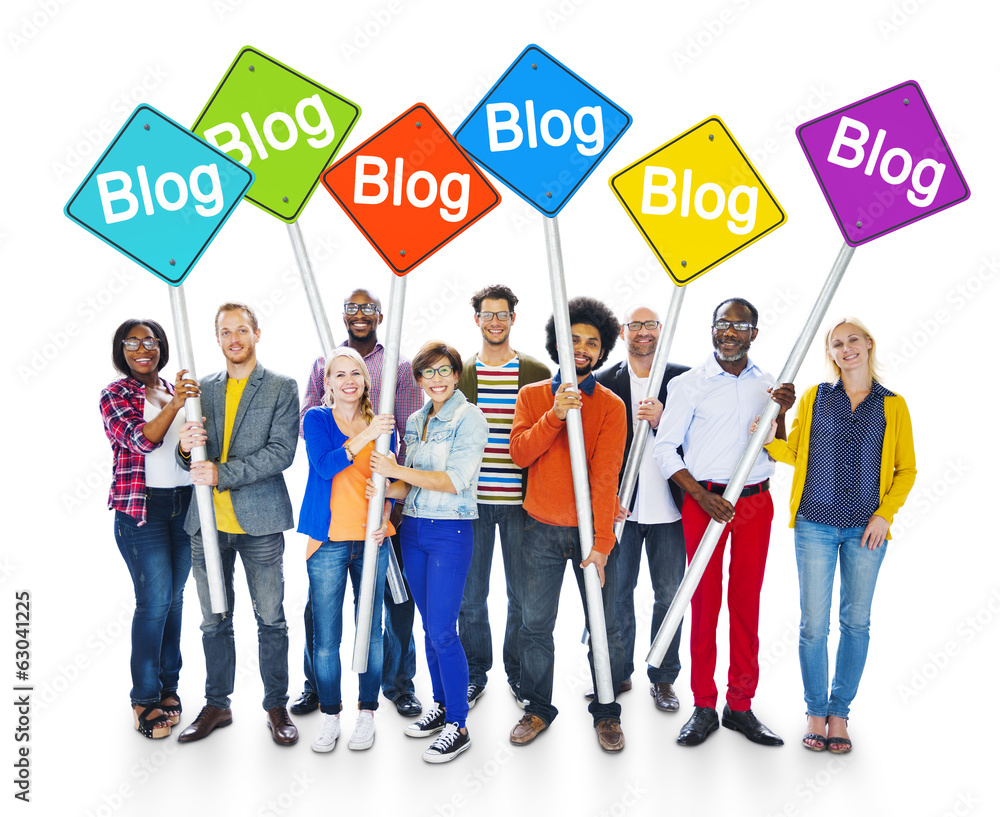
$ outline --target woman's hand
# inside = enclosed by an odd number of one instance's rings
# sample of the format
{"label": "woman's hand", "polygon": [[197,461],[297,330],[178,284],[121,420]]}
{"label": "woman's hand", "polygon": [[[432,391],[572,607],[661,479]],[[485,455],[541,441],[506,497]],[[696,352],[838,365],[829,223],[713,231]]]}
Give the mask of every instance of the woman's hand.
{"label": "woman's hand", "polygon": [[376,439],[383,434],[391,434],[395,427],[395,420],[393,414],[381,414],[373,417],[372,421],[365,430],[354,438],[354,442],[357,442],[359,448]]}
{"label": "woman's hand", "polygon": [[[775,438],[777,426],[777,420],[771,420],[771,428],[769,433],[764,442],[764,445],[771,443]],[[758,423],[760,419],[760,415],[757,415],[754,421],[750,424],[749,431],[751,435],[756,431]]]}
{"label": "woman's hand", "polygon": [[870,519],[862,534],[860,546],[865,547],[872,551],[882,545],[885,540],[889,527],[889,522],[877,514],[873,514]]}
{"label": "woman's hand", "polygon": [[372,472],[384,477],[390,478],[395,476],[394,470],[397,466],[394,456],[391,451],[384,455],[377,452],[372,452],[370,460],[370,467]]}
{"label": "woman's hand", "polygon": [[190,421],[183,424],[179,433],[180,439],[180,450],[186,454],[190,454],[193,448],[204,446],[207,441],[207,434],[203,424],[207,418],[203,417],[202,422],[194,421]]}
{"label": "woman's hand", "polygon": [[187,398],[199,397],[200,391],[197,381],[184,377],[188,370],[182,368],[177,374],[174,385],[174,392],[171,402],[173,403],[172,407],[175,412],[182,409]]}

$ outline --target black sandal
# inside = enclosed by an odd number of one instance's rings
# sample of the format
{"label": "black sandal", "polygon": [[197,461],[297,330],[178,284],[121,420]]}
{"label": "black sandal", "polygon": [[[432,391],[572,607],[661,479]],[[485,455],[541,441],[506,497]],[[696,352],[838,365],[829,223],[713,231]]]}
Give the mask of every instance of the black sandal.
{"label": "black sandal", "polygon": [[[823,751],[827,749],[828,741],[826,737],[815,733],[808,733],[804,735],[802,742],[805,747],[806,748],[813,751]],[[807,741],[812,740],[817,742],[821,745],[810,745]]]}
{"label": "black sandal", "polygon": [[[830,752],[836,754],[844,754],[850,752],[852,748],[852,742],[849,738],[835,737],[829,737],[827,740],[827,745]],[[845,725],[850,719],[845,717]]]}
{"label": "black sandal", "polygon": [[[172,726],[178,724],[182,710],[181,700],[176,690],[166,692],[162,692],[159,708]],[[165,702],[165,698],[171,698],[176,700],[176,704],[169,704]]]}
{"label": "black sandal", "polygon": [[155,739],[161,739],[170,736],[171,724],[168,718],[162,714],[155,718],[149,718],[150,713],[159,709],[159,705],[151,705],[144,708],[141,713],[137,713],[132,707],[135,729],[146,738]]}

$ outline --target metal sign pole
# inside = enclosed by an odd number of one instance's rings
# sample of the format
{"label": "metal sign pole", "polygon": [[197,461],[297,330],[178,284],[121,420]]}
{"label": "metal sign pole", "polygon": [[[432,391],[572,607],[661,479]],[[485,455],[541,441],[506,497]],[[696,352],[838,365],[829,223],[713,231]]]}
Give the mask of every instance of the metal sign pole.
{"label": "metal sign pole", "polygon": [[[386,478],[372,472],[375,495],[369,500],[361,582],[358,598],[354,652],[352,670],[361,674],[367,670],[370,632],[375,600],[375,580],[379,545],[374,544],[372,533],[381,526],[385,496]],[[393,414],[394,406],[405,296],[405,277],[393,275],[389,299],[389,325],[383,361],[382,380],[378,410],[379,414]],[[375,452],[385,455],[389,452],[390,435],[382,434],[375,441]],[[391,542],[382,542],[382,547],[392,547]]]}
{"label": "metal sign pole", "polygon": [[[714,551],[724,528],[724,524],[711,520],[693,557],[647,655],[647,664],[659,667]],[[854,253],[854,248],[844,243],[823,287],[778,379],[777,384],[793,381]],[[780,408],[775,401],[768,399],[761,411],[757,428],[749,440],[722,497],[735,506],[755,461],[763,448],[772,420],[776,419]]]}
{"label": "metal sign pole", "polygon": [[[668,355],[678,321],[685,290],[683,287],[675,287],[653,359],[644,399],[657,398],[663,379],[668,361]],[[619,491],[619,503],[628,509],[637,483],[640,466],[651,428],[648,421],[642,420],[635,424],[633,440],[627,459]],[[620,542],[626,520],[617,523],[614,528],[616,539]]]}
{"label": "metal sign pole", "polygon": [[[552,295],[554,321],[561,378],[562,382],[575,385],[577,380],[559,233],[555,216],[544,219],[546,248]],[[595,690],[599,703],[612,703],[616,692],[613,688],[600,578],[596,566],[591,564],[583,571],[595,677]],[[570,450],[571,468],[581,548],[584,561],[589,557],[594,543],[593,515],[583,431],[582,418],[578,410],[569,410],[566,421]]]}
{"label": "metal sign pole", "polygon": [[[201,532],[211,609],[213,613],[224,613],[228,611],[214,511],[213,488],[207,485],[196,485],[195,492],[201,526]],[[183,285],[169,287],[171,310],[181,368],[188,370],[188,377],[197,380],[195,369]],[[201,422],[203,417],[200,396],[187,398],[185,402],[185,420]],[[191,462],[201,462],[207,459],[207,446],[200,446],[191,450]]]}

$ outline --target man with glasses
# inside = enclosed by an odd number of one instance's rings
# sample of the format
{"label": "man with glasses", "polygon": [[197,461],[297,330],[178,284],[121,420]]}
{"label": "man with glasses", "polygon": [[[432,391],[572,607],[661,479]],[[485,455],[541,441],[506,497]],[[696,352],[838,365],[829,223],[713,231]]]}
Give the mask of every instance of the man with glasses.
{"label": "man with glasses", "polygon": [[473,521],[474,546],[471,565],[466,580],[459,620],[459,633],[469,666],[468,700],[470,708],[485,690],[487,675],[493,664],[493,650],[487,603],[496,531],[499,526],[507,594],[507,615],[502,654],[508,684],[519,703],[520,668],[517,641],[521,625],[520,582],[523,571],[522,543],[524,524],[523,502],[525,473],[514,464],[510,456],[510,435],[518,391],[525,385],[549,378],[551,374],[546,366],[530,356],[511,349],[510,332],[516,318],[515,309],[518,299],[508,287],[494,284],[475,293],[471,300],[476,322],[483,337],[481,351],[464,361],[458,388],[470,402],[478,405],[488,421],[489,437],[479,475],[477,490],[478,519]]}
{"label": "man with glasses", "polygon": [[[633,597],[644,543],[654,596],[651,637],[657,633],[684,573],[685,549],[679,510],[684,492],[661,475],[652,455],[652,440],[648,440],[642,456],[637,484],[629,506],[619,508],[619,518],[627,518],[621,538],[611,557],[617,559],[616,609],[625,657],[624,673],[619,693],[632,688],[636,623]],[[654,436],[657,432],[669,381],[689,368],[668,363],[656,398],[645,398],[654,354],[659,340],[661,325],[657,311],[639,304],[626,311],[619,335],[627,344],[627,358],[597,376],[597,380],[623,400],[627,410],[626,454],[619,475],[619,488],[633,439],[635,423],[642,420],[648,421]],[[679,627],[660,667],[647,666],[651,695],[657,709],[672,712],[680,708],[673,685],[680,671],[679,649],[680,633]],[[586,697],[594,697],[591,689]]]}
{"label": "man with glasses", "polygon": [[764,451],[757,458],[735,507],[722,496],[748,442],[751,426],[770,398],[780,403],[777,436],[784,439],[784,414],[794,401],[794,385],[787,383],[775,388],[773,379],[746,357],[757,332],[758,311],[746,300],[735,298],[722,302],[713,312],[712,337],[714,352],[704,363],[673,379],[659,424],[653,454],[664,478],[670,478],[687,492],[682,509],[682,522],[688,559],[692,558],[711,519],[726,525],[691,603],[691,681],[695,710],[676,740],[685,747],[701,744],[719,725],[715,680],[716,631],[722,596],[722,561],[727,538],[731,541],[728,601],[730,624],[730,656],[727,694],[721,725],[743,733],[750,741],[774,747],[784,742],[756,718],[750,708],[758,680],[758,615],[773,509],[768,486],[774,463]]}
{"label": "man with glasses", "polygon": [[[386,698],[395,703],[398,713],[409,718],[422,714],[422,704],[414,693],[413,679],[416,669],[415,647],[412,633],[415,607],[412,598],[398,605],[394,602],[387,583],[384,590],[385,628],[382,691]],[[343,318],[348,337],[341,345],[351,347],[361,354],[370,374],[372,407],[378,412],[385,348],[377,339],[377,329],[384,319],[379,299],[367,289],[357,289],[344,299]],[[424,394],[414,378],[410,361],[400,356],[398,361],[394,410],[398,445],[397,461],[404,462],[405,446],[403,439],[408,417],[423,406]],[[292,704],[292,714],[304,714],[315,710],[319,704],[312,664],[312,618],[311,603],[307,601],[305,612],[305,652],[304,661],[305,683],[302,695]],[[320,404],[324,391],[325,357],[319,357],[314,363],[306,388],[300,419],[311,408]],[[398,532],[390,540],[398,562],[402,564]],[[403,503],[396,503],[392,519],[397,532]]]}

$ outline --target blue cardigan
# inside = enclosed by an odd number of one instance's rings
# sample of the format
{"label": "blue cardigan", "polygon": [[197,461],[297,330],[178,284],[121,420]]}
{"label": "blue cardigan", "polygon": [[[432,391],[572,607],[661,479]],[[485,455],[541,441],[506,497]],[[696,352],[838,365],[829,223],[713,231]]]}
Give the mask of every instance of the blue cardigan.
{"label": "blue cardigan", "polygon": [[[303,432],[309,464],[309,473],[299,516],[297,531],[321,542],[328,541],[331,521],[330,504],[333,478],[352,463],[343,447],[349,438],[341,432],[335,421],[332,409],[324,406],[316,406],[307,411],[303,420]],[[396,452],[396,435],[393,431],[390,442],[390,450]]]}

